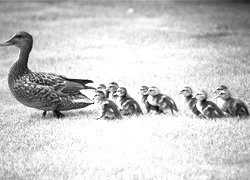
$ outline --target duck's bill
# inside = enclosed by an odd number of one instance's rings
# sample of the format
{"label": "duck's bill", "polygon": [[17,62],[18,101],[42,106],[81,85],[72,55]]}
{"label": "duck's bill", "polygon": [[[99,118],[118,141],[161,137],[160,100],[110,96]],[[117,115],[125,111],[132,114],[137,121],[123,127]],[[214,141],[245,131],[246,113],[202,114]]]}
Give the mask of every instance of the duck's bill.
{"label": "duck's bill", "polygon": [[178,93],[181,94],[185,91],[183,90],[182,90]]}
{"label": "duck's bill", "polygon": [[218,94],[217,93],[216,98],[219,98],[220,96],[220,94]]}
{"label": "duck's bill", "polygon": [[217,89],[212,92],[216,94],[218,91]]}
{"label": "duck's bill", "polygon": [[0,42],[0,46],[12,46],[13,44],[12,37],[11,39],[5,42],[1,43]]}

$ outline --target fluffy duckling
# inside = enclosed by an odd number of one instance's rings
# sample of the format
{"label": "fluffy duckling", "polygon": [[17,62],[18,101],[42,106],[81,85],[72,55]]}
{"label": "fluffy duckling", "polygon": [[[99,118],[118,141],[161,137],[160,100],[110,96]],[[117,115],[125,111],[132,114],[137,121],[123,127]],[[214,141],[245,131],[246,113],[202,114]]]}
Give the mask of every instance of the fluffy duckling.
{"label": "fluffy duckling", "polygon": [[212,92],[218,94],[219,92],[223,90],[227,90],[228,88],[228,87],[224,85],[221,85],[219,86]]}
{"label": "fluffy duckling", "polygon": [[40,72],[34,72],[29,69],[28,66],[29,55],[32,49],[33,43],[33,39],[31,35],[27,32],[21,31],[12,36],[9,40],[3,43],[0,43],[0,46],[16,46],[19,50],[19,55],[17,59],[11,68],[8,77],[8,84],[11,92],[14,97],[21,103],[26,106],[44,111],[42,116],[46,116],[46,111],[53,111],[54,116],[58,118],[65,117],[60,111],[65,111],[74,109],[83,108],[94,103],[90,99],[80,92],[80,90],[87,89],[96,89],[85,84],[92,83],[94,82],[92,80],[74,79],[68,78],[64,76],[55,74]]}
{"label": "fluffy duckling", "polygon": [[147,99],[149,95],[148,96],[147,92],[149,88],[150,87],[144,86],[142,86],[140,90],[141,97],[141,101],[145,106],[147,113],[148,113],[152,110],[156,111],[158,113],[163,113],[163,111],[159,109],[159,106],[154,106],[149,103]]}
{"label": "fluffy duckling", "polygon": [[168,109],[170,109],[173,115],[174,112],[173,111],[179,112],[178,111],[177,107],[173,99],[172,100],[169,96],[162,94],[158,88],[153,86],[149,88],[146,94],[150,95],[147,98],[148,103],[154,106],[158,106],[160,110],[166,113]]}
{"label": "fluffy duckling", "polygon": [[127,90],[127,89],[123,87],[119,87],[117,90],[116,95],[118,96],[116,101],[120,110],[124,116],[131,115],[138,115],[136,116],[143,114],[143,113],[140,106],[137,101],[128,95]]}
{"label": "fluffy duckling", "polygon": [[116,102],[117,97],[116,93],[118,88],[119,88],[118,84],[116,82],[113,82],[109,83],[107,90],[106,97],[115,102]]}
{"label": "fluffy duckling", "polygon": [[118,106],[112,101],[106,98],[104,92],[101,90],[96,90],[95,93],[93,100],[100,106],[101,115],[96,119],[101,119],[101,118],[113,120],[111,119],[122,119],[122,117],[120,111],[118,110]]}
{"label": "fluffy duckling", "polygon": [[97,90],[106,90],[106,85],[103,84],[99,84],[97,88]]}
{"label": "fluffy duckling", "polygon": [[108,97],[110,92],[108,90],[106,86],[107,85],[101,84],[99,84],[97,88],[97,90],[102,90],[104,93],[106,98],[107,97]]}
{"label": "fluffy duckling", "polygon": [[221,110],[227,114],[228,114],[233,117],[237,117],[244,118],[248,116],[249,116],[249,112],[247,107],[245,103],[241,100],[237,98],[233,98],[228,90],[221,90],[217,96],[217,99],[220,100],[221,100]]}
{"label": "fluffy duckling", "polygon": [[220,118],[224,116],[224,114],[222,112],[215,103],[211,101],[207,101],[207,93],[205,91],[201,90],[197,92],[195,96],[197,100],[196,107],[200,113],[206,117],[207,118]]}
{"label": "fluffy duckling", "polygon": [[184,94],[183,95],[185,99],[185,102],[188,106],[189,108],[192,112],[194,114],[197,116],[200,116],[201,114],[198,110],[196,106],[197,100],[194,96],[193,98],[192,91],[193,90],[189,87],[185,87],[181,90],[180,94]]}
{"label": "fluffy duckling", "polygon": [[[216,94],[216,102],[217,106],[221,109],[223,109],[224,101],[222,98],[217,98],[217,97],[221,91],[226,90],[228,90],[228,87],[224,85],[221,85],[219,86],[212,92]],[[223,111],[223,112],[226,116],[228,114]]]}

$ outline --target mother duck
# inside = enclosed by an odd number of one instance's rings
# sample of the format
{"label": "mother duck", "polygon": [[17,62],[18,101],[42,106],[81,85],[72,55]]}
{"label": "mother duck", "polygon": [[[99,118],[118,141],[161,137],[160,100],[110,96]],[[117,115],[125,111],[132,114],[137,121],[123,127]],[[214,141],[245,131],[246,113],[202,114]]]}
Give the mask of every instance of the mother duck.
{"label": "mother duck", "polygon": [[15,46],[20,49],[18,58],[12,66],[9,73],[8,78],[8,84],[11,92],[14,97],[21,103],[29,107],[35,108],[44,111],[43,116],[45,117],[47,111],[53,111],[54,117],[61,118],[65,116],[59,111],[64,111],[69,110],[83,108],[94,103],[90,99],[80,92],[80,90],[85,89],[96,89],[85,84],[94,82],[90,80],[75,79],[71,79],[60,75],[48,73],[40,72],[33,72],[27,67],[30,52],[31,52],[33,43],[33,39],[31,35],[26,32],[22,31],[15,34],[7,41],[3,43],[0,43],[0,46]]}

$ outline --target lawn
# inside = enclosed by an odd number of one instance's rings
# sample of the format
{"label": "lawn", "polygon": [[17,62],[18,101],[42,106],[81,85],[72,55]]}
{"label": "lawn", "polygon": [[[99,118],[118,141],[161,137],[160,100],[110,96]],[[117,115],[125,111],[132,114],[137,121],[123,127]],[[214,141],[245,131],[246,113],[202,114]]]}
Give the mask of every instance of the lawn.
{"label": "lawn", "polygon": [[[92,79],[95,87],[101,83],[107,84],[113,81],[127,88],[131,96],[140,102],[140,98],[137,93],[141,85],[156,86],[175,100],[180,112],[175,115],[161,115],[149,114],[139,117],[124,118],[120,121],[95,120],[99,113],[95,104],[84,109],[65,112],[66,117],[62,119],[54,119],[51,112],[43,119],[41,111],[23,106],[14,99],[9,90],[7,80],[9,69],[17,56],[18,50],[13,47],[0,47],[0,179],[140,179],[250,179],[250,123],[249,119],[226,118],[214,120],[206,120],[193,117],[184,106],[179,91],[185,86],[190,86],[196,91],[201,88],[208,92],[210,100],[215,101],[213,90],[220,84],[226,84],[234,96],[240,97],[250,107],[250,92],[249,87],[250,79],[250,4],[241,2],[187,2],[135,1],[117,2],[113,1],[57,2],[32,2],[6,1],[0,3],[0,42],[4,41],[20,30],[26,31],[33,35],[34,42],[29,63],[30,70],[61,74],[73,78]],[[89,91],[85,93],[91,97],[93,92]]]}

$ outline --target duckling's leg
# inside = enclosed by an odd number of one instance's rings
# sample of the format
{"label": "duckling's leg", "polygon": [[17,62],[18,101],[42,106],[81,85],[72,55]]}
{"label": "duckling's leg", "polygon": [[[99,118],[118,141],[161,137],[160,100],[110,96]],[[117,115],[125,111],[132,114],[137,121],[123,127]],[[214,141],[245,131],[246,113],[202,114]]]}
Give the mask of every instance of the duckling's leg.
{"label": "duckling's leg", "polygon": [[42,114],[43,117],[45,117],[47,113],[47,111],[44,111]]}
{"label": "duckling's leg", "polygon": [[60,118],[64,118],[66,116],[60,112],[61,111],[56,110],[54,112],[53,110],[54,117]]}

